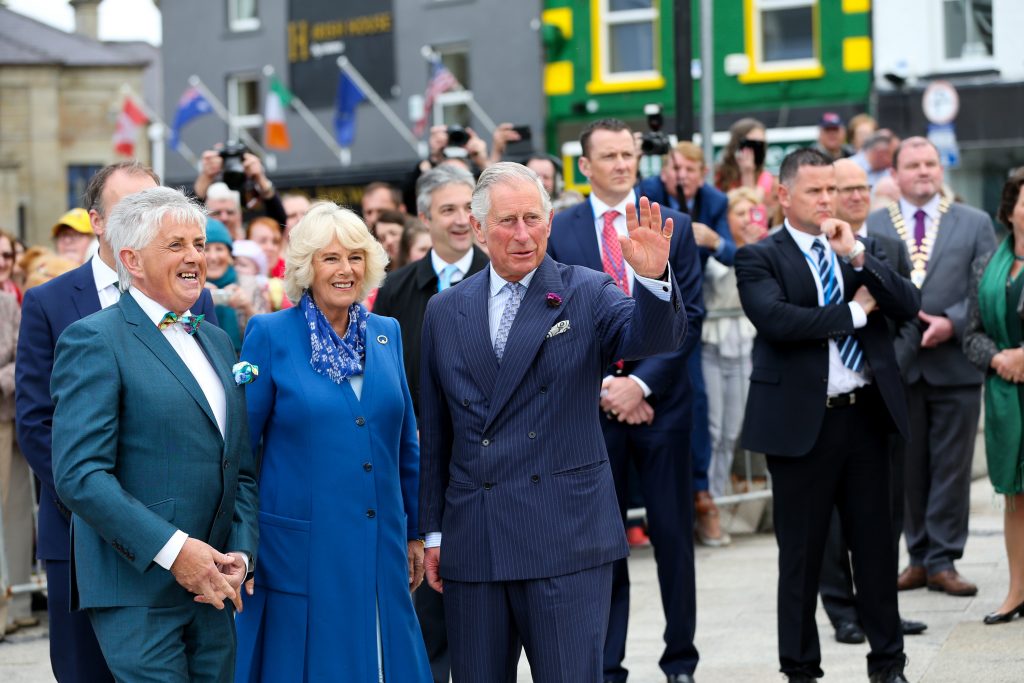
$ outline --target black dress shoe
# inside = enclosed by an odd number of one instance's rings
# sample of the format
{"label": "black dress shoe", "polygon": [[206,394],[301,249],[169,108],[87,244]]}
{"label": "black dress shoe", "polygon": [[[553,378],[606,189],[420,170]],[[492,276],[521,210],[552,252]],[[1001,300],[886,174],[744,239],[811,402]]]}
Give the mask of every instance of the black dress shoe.
{"label": "black dress shoe", "polygon": [[918,635],[922,633],[927,629],[927,625],[923,622],[904,619],[901,619],[901,626],[903,635]]}
{"label": "black dress shoe", "polygon": [[870,676],[870,683],[910,683],[901,671],[892,671],[890,672],[881,672]]}
{"label": "black dress shoe", "polygon": [[1024,619],[1024,601],[1020,605],[1006,613],[992,613],[984,617],[983,622],[986,625],[993,625],[1003,623],[1007,623],[1013,620],[1015,616],[1020,616]]}
{"label": "black dress shoe", "polygon": [[835,638],[837,642],[848,644],[860,644],[865,642],[866,638],[865,634],[859,625],[854,622],[840,622],[835,629]]}
{"label": "black dress shoe", "polygon": [[787,678],[788,683],[816,683],[817,679],[814,677],[802,675],[788,675]]}
{"label": "black dress shoe", "polygon": [[677,674],[669,674],[667,677],[667,683],[695,683],[694,675],[683,673]]}

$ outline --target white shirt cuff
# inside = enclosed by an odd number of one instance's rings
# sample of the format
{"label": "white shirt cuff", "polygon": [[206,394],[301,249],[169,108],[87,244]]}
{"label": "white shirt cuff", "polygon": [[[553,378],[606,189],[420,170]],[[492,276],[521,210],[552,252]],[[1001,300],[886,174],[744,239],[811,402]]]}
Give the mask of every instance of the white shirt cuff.
{"label": "white shirt cuff", "polygon": [[867,322],[867,316],[863,308],[855,301],[850,301],[848,305],[850,309],[853,321],[853,325],[855,329],[859,329],[865,326]]}
{"label": "white shirt cuff", "polygon": [[154,558],[154,562],[163,568],[169,570],[176,559],[188,537],[186,533],[180,530],[176,530],[172,536]]}
{"label": "white shirt cuff", "polygon": [[645,277],[635,274],[635,282],[641,285],[661,301],[669,301],[671,298],[672,288],[671,279],[663,280],[658,280]]}
{"label": "white shirt cuff", "polygon": [[440,532],[430,532],[426,534],[424,545],[425,548],[432,548],[441,546],[442,533]]}
{"label": "white shirt cuff", "polygon": [[642,390],[645,398],[649,397],[652,393],[652,392],[648,385],[641,379],[635,375],[631,374],[627,376],[638,384]]}

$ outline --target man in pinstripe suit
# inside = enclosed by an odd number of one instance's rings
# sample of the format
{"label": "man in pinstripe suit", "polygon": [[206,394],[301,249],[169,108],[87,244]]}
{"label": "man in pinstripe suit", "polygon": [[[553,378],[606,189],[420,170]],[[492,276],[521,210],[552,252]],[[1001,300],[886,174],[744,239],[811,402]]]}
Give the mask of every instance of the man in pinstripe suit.
{"label": "man in pinstripe suit", "polygon": [[637,272],[635,298],[627,297],[607,275],[586,268],[559,264],[544,255],[552,216],[549,199],[535,173],[518,164],[498,163],[483,172],[473,195],[471,220],[477,239],[489,248],[490,267],[430,299],[424,324],[421,395],[421,527],[427,538],[426,564],[429,585],[444,594],[454,681],[514,681],[519,652],[525,647],[535,681],[600,681],[611,586],[611,563],[628,553],[600,422],[600,389],[605,368],[615,358],[637,358],[678,348],[687,322],[678,287],[667,264],[673,225],[668,220],[662,230],[659,207],[642,200],[639,213],[630,206],[627,218],[629,236],[620,238],[621,257]]}

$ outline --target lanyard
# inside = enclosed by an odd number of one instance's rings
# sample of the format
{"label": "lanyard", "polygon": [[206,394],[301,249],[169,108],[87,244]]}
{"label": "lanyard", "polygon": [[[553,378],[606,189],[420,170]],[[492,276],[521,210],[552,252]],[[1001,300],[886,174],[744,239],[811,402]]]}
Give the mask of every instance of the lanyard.
{"label": "lanyard", "polygon": [[831,267],[830,272],[831,276],[828,283],[821,281],[820,266],[812,256],[801,250],[801,252],[812,266],[820,281],[823,289],[823,305],[830,303],[832,291],[834,286],[838,287],[836,271],[836,259],[834,251],[831,254]]}

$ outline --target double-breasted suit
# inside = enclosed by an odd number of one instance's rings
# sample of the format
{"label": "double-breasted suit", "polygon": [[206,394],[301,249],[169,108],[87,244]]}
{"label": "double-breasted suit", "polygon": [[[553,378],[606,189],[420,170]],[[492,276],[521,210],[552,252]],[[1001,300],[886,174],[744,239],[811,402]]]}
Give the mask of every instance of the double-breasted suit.
{"label": "double-breasted suit", "polygon": [[[679,287],[673,281],[667,302],[638,286],[635,298],[626,297],[608,276],[590,269],[563,265],[546,256],[533,274],[508,335],[502,362],[498,364],[488,330],[489,268],[431,299],[424,324],[421,396],[421,528],[425,533],[442,531],[440,562],[452,650],[453,673],[474,670],[474,659],[485,656],[473,644],[489,650],[503,641],[502,627],[478,613],[481,604],[457,600],[451,585],[524,583],[528,586],[604,567],[628,554],[600,420],[600,390],[605,367],[616,358],[633,359],[679,348],[687,325]],[[559,618],[584,619],[595,628],[588,634],[561,634],[568,638],[588,638],[598,667],[604,638],[610,588],[610,569],[586,586],[587,605],[533,604],[523,597],[522,610],[554,628]],[[554,636],[531,639],[531,633],[521,633],[534,669],[559,670],[559,649],[567,645]]]}

